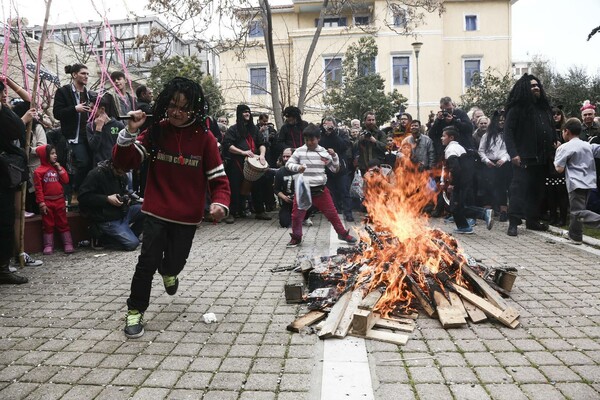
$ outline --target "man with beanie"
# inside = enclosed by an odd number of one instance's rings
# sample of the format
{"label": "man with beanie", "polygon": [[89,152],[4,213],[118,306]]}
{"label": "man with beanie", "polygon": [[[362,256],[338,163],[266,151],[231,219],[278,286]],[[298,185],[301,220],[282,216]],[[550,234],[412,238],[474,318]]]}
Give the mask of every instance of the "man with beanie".
{"label": "man with beanie", "polygon": [[285,148],[291,148],[293,151],[304,144],[303,137],[303,131],[309,123],[301,119],[301,112],[299,108],[294,106],[289,106],[284,109],[285,124],[281,128],[277,139],[278,157]]}
{"label": "man with beanie", "polygon": [[580,140],[584,141],[588,141],[593,138],[598,136],[600,133],[600,125],[594,121],[596,108],[589,100],[585,100],[581,108],[580,109],[582,117],[582,130],[580,136]]}
{"label": "man with beanie", "polygon": [[[265,158],[266,150],[264,138],[254,123],[249,106],[241,103],[236,110],[236,123],[227,130],[223,142],[223,151],[229,154],[230,161],[227,166],[226,172],[230,182],[231,194],[230,215],[225,219],[225,223],[234,223],[234,217],[243,217],[244,207],[244,197],[241,191],[244,180],[243,168],[246,157],[259,158],[261,165],[268,165]],[[268,220],[272,218],[265,213],[263,196],[265,192],[264,187],[268,179],[264,176],[252,183],[251,195],[257,219]]]}

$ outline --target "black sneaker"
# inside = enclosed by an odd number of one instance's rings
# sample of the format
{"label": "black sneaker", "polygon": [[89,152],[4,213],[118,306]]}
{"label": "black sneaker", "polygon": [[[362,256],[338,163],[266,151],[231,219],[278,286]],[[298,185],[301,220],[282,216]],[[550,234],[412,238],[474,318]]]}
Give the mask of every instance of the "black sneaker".
{"label": "black sneaker", "polygon": [[162,276],[165,289],[167,293],[168,294],[172,296],[172,295],[176,294],[178,287],[178,282],[179,284],[178,277],[176,276],[172,276],[164,275]]}
{"label": "black sneaker", "polygon": [[541,231],[548,231],[549,227],[545,224],[535,220],[533,221],[526,221],[526,227],[528,230]]}
{"label": "black sneaker", "polygon": [[144,325],[143,314],[136,310],[129,310],[126,316],[126,325],[124,331],[126,337],[132,339],[141,337],[144,333]]}
{"label": "black sneaker", "polygon": [[510,223],[507,231],[507,235],[510,236],[516,237],[518,235],[517,226],[516,224]]}
{"label": "black sneaker", "polygon": [[342,234],[338,234],[338,239],[342,241],[344,241],[349,244],[355,244],[357,243],[357,239],[351,235],[349,234],[349,230]]}
{"label": "black sneaker", "polygon": [[501,211],[500,213],[499,220],[500,222],[504,222],[508,221],[508,215],[506,211]]}
{"label": "black sneaker", "polygon": [[18,284],[16,285],[24,284],[28,282],[28,278],[25,277],[14,273],[1,273],[0,276],[0,284]]}
{"label": "black sneaker", "polygon": [[353,213],[345,213],[344,217],[347,222],[354,222],[355,220],[352,214]]}

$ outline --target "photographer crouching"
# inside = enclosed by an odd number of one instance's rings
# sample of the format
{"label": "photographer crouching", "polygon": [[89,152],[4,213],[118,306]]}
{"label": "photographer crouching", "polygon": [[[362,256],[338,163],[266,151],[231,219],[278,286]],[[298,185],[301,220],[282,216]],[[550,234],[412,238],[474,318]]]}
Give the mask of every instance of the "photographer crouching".
{"label": "photographer crouching", "polygon": [[138,238],[142,231],[143,221],[145,216],[141,211],[141,199],[136,195],[128,191],[128,178],[125,171],[117,168],[113,165],[112,160],[107,160],[99,163],[87,176],[80,188],[79,195],[79,201],[81,213],[92,221],[92,235],[95,239],[99,239],[105,247],[115,248],[121,250],[132,251],[136,249],[140,242]]}

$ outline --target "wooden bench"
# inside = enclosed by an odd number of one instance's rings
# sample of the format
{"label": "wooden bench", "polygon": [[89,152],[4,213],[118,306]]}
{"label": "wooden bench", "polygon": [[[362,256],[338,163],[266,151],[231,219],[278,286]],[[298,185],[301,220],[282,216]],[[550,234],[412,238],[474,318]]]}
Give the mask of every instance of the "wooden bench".
{"label": "wooden bench", "polygon": [[[41,216],[38,215],[25,219],[25,243],[24,250],[28,253],[41,253],[43,249],[43,244],[42,221]],[[74,247],[82,240],[90,240],[90,237],[88,229],[89,221],[79,214],[79,212],[68,212],[67,215],[68,221],[72,235]],[[62,251],[62,241],[59,233],[55,232],[55,251]]]}

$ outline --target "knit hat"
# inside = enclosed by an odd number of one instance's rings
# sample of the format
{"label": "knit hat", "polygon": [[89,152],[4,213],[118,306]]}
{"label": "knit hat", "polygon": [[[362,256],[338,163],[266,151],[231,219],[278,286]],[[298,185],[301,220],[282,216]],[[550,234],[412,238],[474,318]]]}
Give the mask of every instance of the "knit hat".
{"label": "knit hat", "polygon": [[580,109],[581,113],[582,112],[589,109],[595,110],[596,108],[589,100],[585,100],[582,107]]}
{"label": "knit hat", "polygon": [[289,106],[284,109],[283,115],[286,117],[288,116],[296,118],[296,120],[300,120],[301,118],[301,114],[302,114],[299,108],[294,106]]}

